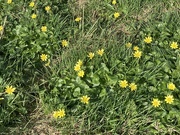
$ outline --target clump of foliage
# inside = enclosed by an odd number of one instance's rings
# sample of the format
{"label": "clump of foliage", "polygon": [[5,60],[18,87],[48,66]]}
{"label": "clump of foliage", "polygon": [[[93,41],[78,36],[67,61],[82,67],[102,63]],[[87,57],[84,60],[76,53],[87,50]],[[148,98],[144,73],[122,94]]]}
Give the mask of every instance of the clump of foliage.
{"label": "clump of foliage", "polygon": [[[59,1],[55,0],[51,1],[32,1],[28,2],[7,0],[0,3],[1,12],[0,21],[0,104],[0,126],[4,127],[11,126],[28,121],[29,115],[39,104],[45,115],[50,115],[52,120],[52,126],[59,128],[65,134],[127,134],[180,134],[180,117],[179,113],[180,107],[180,77],[180,52],[179,37],[180,33],[178,16],[179,12],[177,9],[178,1],[162,2],[155,3],[161,5],[164,3],[163,9],[169,10],[169,12],[163,11],[159,15],[157,11],[162,10],[160,6],[149,7],[154,3],[147,1],[143,1],[139,0],[138,2],[116,0],[96,1],[73,1],[69,2],[64,0]],[[173,5],[174,9],[169,7]]]}

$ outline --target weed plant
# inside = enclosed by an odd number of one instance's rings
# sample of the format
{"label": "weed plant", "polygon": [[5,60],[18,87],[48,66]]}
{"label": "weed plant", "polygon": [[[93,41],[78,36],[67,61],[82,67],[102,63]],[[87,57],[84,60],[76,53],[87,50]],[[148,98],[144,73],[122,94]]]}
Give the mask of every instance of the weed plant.
{"label": "weed plant", "polygon": [[139,0],[135,1],[131,0],[124,1],[120,0],[96,0],[92,1],[84,0],[72,1],[60,0],[33,1],[7,0],[2,0],[0,3],[0,89],[0,132],[12,133],[12,127],[18,128],[19,124],[22,128],[13,132],[20,133],[24,132],[30,123],[30,115],[36,110],[41,110],[44,116],[50,116],[50,125],[58,130],[63,134],[152,134],[180,134],[180,85],[180,22],[179,18],[180,13],[179,8],[180,2],[177,0],[162,1],[152,0]]}

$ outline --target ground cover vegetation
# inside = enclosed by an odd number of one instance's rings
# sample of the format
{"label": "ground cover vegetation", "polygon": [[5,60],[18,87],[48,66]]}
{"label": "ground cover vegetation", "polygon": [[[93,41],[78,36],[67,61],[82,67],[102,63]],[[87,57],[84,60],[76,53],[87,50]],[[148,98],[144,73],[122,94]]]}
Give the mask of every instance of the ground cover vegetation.
{"label": "ground cover vegetation", "polygon": [[135,0],[93,0],[48,0],[44,1],[12,0],[0,0],[0,107],[0,130],[1,134],[97,134],[105,134],[109,135],[122,134],[180,134],[180,44],[180,17],[179,0]]}

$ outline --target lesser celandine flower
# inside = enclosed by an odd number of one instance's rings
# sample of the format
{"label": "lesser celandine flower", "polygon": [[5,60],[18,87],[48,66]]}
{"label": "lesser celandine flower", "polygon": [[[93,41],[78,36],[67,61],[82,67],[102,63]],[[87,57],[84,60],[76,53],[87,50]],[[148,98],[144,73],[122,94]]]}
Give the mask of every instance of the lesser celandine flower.
{"label": "lesser celandine flower", "polygon": [[131,90],[131,91],[135,91],[137,89],[137,85],[135,83],[131,83],[129,86]]}
{"label": "lesser celandine flower", "polygon": [[34,1],[30,2],[29,6],[32,7],[34,7],[35,3],[33,2]]}
{"label": "lesser celandine flower", "polygon": [[133,53],[133,54],[135,58],[140,58],[142,54],[142,52],[138,50]]}
{"label": "lesser celandine flower", "polygon": [[64,109],[60,109],[58,112],[59,114],[60,119],[61,118],[65,116],[65,110]]}
{"label": "lesser celandine flower", "polygon": [[80,71],[81,70],[81,66],[78,64],[77,63],[74,67],[75,72],[76,71]]}
{"label": "lesser celandine flower", "polygon": [[120,87],[125,88],[128,86],[128,82],[125,80],[121,81],[120,80],[119,85]]}
{"label": "lesser celandine flower", "polygon": [[68,45],[68,44],[67,40],[62,40],[61,44],[62,42],[62,47],[67,47]]}
{"label": "lesser celandine flower", "polygon": [[144,42],[148,44],[152,42],[152,37],[148,36],[149,37],[145,37]]}
{"label": "lesser celandine flower", "polygon": [[4,30],[3,29],[3,26],[1,24],[0,26],[0,31]]}
{"label": "lesser celandine flower", "polygon": [[104,52],[104,49],[99,49],[97,52],[98,55],[102,56]]}
{"label": "lesser celandine flower", "polygon": [[168,84],[167,87],[169,90],[174,90],[176,88],[174,84],[172,82]]}
{"label": "lesser celandine flower", "polygon": [[12,3],[12,0],[7,0],[7,3],[10,4]]}
{"label": "lesser celandine flower", "polygon": [[81,17],[78,17],[74,20],[77,22],[81,21]]}
{"label": "lesser celandine flower", "polygon": [[88,55],[88,56],[91,60],[94,56],[94,53],[90,52]]}
{"label": "lesser celandine flower", "polygon": [[120,15],[120,13],[116,12],[114,14],[114,18],[118,18]]}
{"label": "lesser celandine flower", "polygon": [[[78,60],[78,61],[74,67],[75,72],[76,71],[80,71],[81,69],[82,64],[83,64],[82,60]],[[79,75],[78,76],[81,74],[79,73],[78,72]],[[82,77],[83,77],[83,76],[82,75]]]}
{"label": "lesser celandine flower", "polygon": [[114,6],[116,4],[116,0],[113,0],[112,3]]}
{"label": "lesser celandine flower", "polygon": [[14,92],[16,88],[14,88],[11,86],[7,86],[5,90],[6,93],[10,95],[14,93],[12,92]]}
{"label": "lesser celandine flower", "polygon": [[90,97],[89,97],[86,95],[81,97],[81,102],[85,104],[88,104],[89,102]]}
{"label": "lesser celandine flower", "polygon": [[56,120],[59,116],[59,115],[58,111],[54,111],[53,114],[53,116]]}
{"label": "lesser celandine flower", "polygon": [[31,16],[32,19],[34,19],[38,16],[37,15],[33,13]]}
{"label": "lesser celandine flower", "polygon": [[45,54],[41,54],[40,58],[41,58],[42,61],[47,61],[47,55]]}
{"label": "lesser celandine flower", "polygon": [[170,46],[172,49],[177,49],[178,47],[178,46],[177,42],[172,42]]}
{"label": "lesser celandine flower", "polygon": [[157,99],[153,99],[152,104],[154,107],[159,107],[160,105],[160,101],[156,98]]}
{"label": "lesser celandine flower", "polygon": [[80,77],[83,77],[84,75],[84,71],[82,70],[81,69],[78,73],[79,78]]}
{"label": "lesser celandine flower", "polygon": [[59,109],[58,111],[54,111],[53,113],[53,117],[57,119],[57,118],[61,118],[65,116],[65,110],[63,109]]}
{"label": "lesser celandine flower", "polygon": [[47,31],[47,27],[46,26],[42,26],[41,29],[42,32],[46,32]]}
{"label": "lesser celandine flower", "polygon": [[77,63],[78,65],[82,66],[83,63],[82,60],[79,59]]}
{"label": "lesser celandine flower", "polygon": [[165,102],[169,104],[172,104],[174,100],[173,96],[171,95],[167,95],[165,98]]}
{"label": "lesser celandine flower", "polygon": [[49,12],[51,8],[50,6],[46,6],[45,9],[48,13]]}
{"label": "lesser celandine flower", "polygon": [[126,47],[129,48],[132,46],[132,42],[131,44],[130,42],[126,44]]}
{"label": "lesser celandine flower", "polygon": [[48,60],[48,61],[45,65],[45,66],[49,66],[50,64],[50,60]]}
{"label": "lesser celandine flower", "polygon": [[139,48],[138,46],[134,46],[133,49],[134,50],[136,51],[140,49]]}

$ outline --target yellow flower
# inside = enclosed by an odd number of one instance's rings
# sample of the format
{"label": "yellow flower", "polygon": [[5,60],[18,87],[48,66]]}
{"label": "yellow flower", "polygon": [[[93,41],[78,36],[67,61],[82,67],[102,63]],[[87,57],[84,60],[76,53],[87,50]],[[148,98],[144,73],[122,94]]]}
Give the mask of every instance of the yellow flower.
{"label": "yellow flower", "polygon": [[14,88],[11,86],[7,86],[5,90],[6,93],[9,94],[13,94],[13,92],[14,92],[16,88]]}
{"label": "yellow flower", "polygon": [[129,86],[131,90],[131,91],[135,91],[137,89],[137,85],[135,83],[131,83]]}
{"label": "yellow flower", "polygon": [[79,78],[80,77],[83,77],[84,75],[84,71],[82,70],[81,69],[78,73]]}
{"label": "yellow flower", "polygon": [[81,17],[78,17],[74,20],[77,22],[81,21]]}
{"label": "yellow flower", "polygon": [[57,119],[59,116],[58,111],[54,111],[53,113],[53,117]]}
{"label": "yellow flower", "polygon": [[59,117],[61,118],[65,116],[65,110],[64,109],[60,109],[58,112]]}
{"label": "yellow flower", "polygon": [[126,44],[126,47],[129,48],[132,46],[132,42],[131,44],[130,42]]}
{"label": "yellow flower", "polygon": [[149,44],[150,43],[152,42],[152,37],[148,36],[149,37],[145,37],[144,42]]}
{"label": "yellow flower", "polygon": [[116,4],[116,0],[113,0],[112,3],[114,6]]}
{"label": "yellow flower", "polygon": [[172,104],[174,99],[172,95],[167,95],[165,98],[165,102],[169,104]]}
{"label": "yellow flower", "polygon": [[42,26],[41,29],[42,32],[46,32],[47,31],[47,27],[46,26]]}
{"label": "yellow flower", "polygon": [[62,42],[61,42],[63,47],[67,47],[68,45],[68,44],[67,40],[62,40]]}
{"label": "yellow flower", "polygon": [[88,55],[88,56],[91,60],[94,56],[94,53],[90,52]]}
{"label": "yellow flower", "polygon": [[170,90],[174,90],[176,88],[174,84],[173,83],[169,83],[167,86],[168,89]]}
{"label": "yellow flower", "polygon": [[153,99],[152,104],[154,107],[159,107],[160,103],[161,102],[157,99]]}
{"label": "yellow flower", "polygon": [[119,82],[120,87],[125,88],[128,86],[128,82],[125,80]]}
{"label": "yellow flower", "polygon": [[[75,72],[76,71],[80,71],[80,70],[84,72],[85,71],[81,70],[81,67],[83,63],[81,60],[78,60],[78,61],[74,67]],[[85,75],[81,72],[78,72],[78,76],[84,77],[82,76]]]}
{"label": "yellow flower", "polygon": [[138,46],[134,46],[133,49],[134,50],[136,51],[140,49],[139,48]]}
{"label": "yellow flower", "polygon": [[32,7],[34,7],[35,3],[33,2],[34,1],[30,2],[29,6]]}
{"label": "yellow flower", "polygon": [[82,66],[83,63],[82,60],[79,59],[77,63],[78,65]]}
{"label": "yellow flower", "polygon": [[81,97],[81,102],[85,104],[88,104],[89,102],[90,97],[89,97],[86,95]]}
{"label": "yellow flower", "polygon": [[104,52],[104,49],[101,49],[97,51],[98,55],[102,56]]}
{"label": "yellow flower", "polygon": [[49,66],[50,64],[50,60],[48,60],[48,61],[45,65],[45,66]]}
{"label": "yellow flower", "polygon": [[31,16],[32,19],[34,19],[38,16],[37,15],[33,13]]}
{"label": "yellow flower", "polygon": [[81,66],[78,64],[77,63],[74,67],[75,72],[76,71],[80,71],[81,70]]}
{"label": "yellow flower", "polygon": [[172,49],[177,49],[178,47],[178,46],[177,42],[172,42],[170,46]]}
{"label": "yellow flower", "polygon": [[51,8],[50,6],[46,6],[45,9],[48,13],[49,12]]}
{"label": "yellow flower", "polygon": [[47,55],[45,54],[41,54],[41,56],[40,56],[42,61],[47,61]]}
{"label": "yellow flower", "polygon": [[59,109],[61,110],[55,111],[53,113],[53,117],[57,119],[59,116],[61,118],[65,116],[65,110],[63,109]]}
{"label": "yellow flower", "polygon": [[133,55],[134,55],[135,58],[140,58],[142,54],[142,52],[137,50],[138,51],[135,51]]}
{"label": "yellow flower", "polygon": [[120,13],[116,12],[114,14],[114,18],[118,18],[120,15]]}
{"label": "yellow flower", "polygon": [[3,30],[3,26],[1,24],[0,29],[1,32]]}
{"label": "yellow flower", "polygon": [[7,3],[10,4],[12,3],[12,0],[7,0]]}

